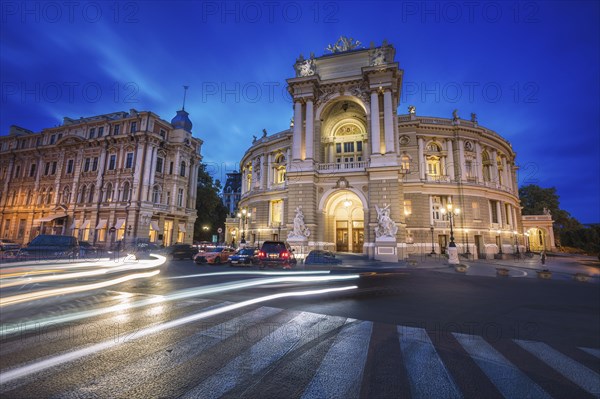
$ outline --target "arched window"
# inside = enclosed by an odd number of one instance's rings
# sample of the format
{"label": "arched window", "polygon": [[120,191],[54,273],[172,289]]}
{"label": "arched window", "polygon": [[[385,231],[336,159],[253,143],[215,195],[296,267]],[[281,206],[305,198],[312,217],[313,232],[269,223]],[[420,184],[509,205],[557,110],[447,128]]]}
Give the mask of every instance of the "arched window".
{"label": "arched window", "polygon": [[491,181],[491,163],[489,155],[487,151],[483,151],[482,153],[483,173],[483,177],[484,181],[488,182]]}
{"label": "arched window", "polygon": [[107,183],[106,189],[105,192],[105,197],[104,201],[107,202],[112,202],[113,196],[113,187],[112,183]]}
{"label": "arched window", "polygon": [[66,186],[63,191],[62,202],[64,204],[68,204],[70,201],[70,190],[68,186]]}
{"label": "arched window", "polygon": [[122,201],[127,201],[129,200],[130,190],[130,186],[129,182],[125,182],[124,184],[123,182],[122,195]]}
{"label": "arched window", "polygon": [[426,151],[431,152],[440,152],[441,150],[440,146],[437,143],[433,142],[429,142],[426,147]]}
{"label": "arched window", "polygon": [[286,178],[286,159],[284,155],[283,154],[279,154],[276,158],[274,167],[275,171],[274,176],[275,181],[273,182],[276,184],[280,184],[285,182]]}
{"label": "arched window", "polygon": [[86,197],[86,195],[87,189],[85,185],[81,188],[79,199],[78,202],[81,203],[85,203]]}
{"label": "arched window", "polygon": [[160,187],[157,185],[153,187],[152,202],[156,204],[160,204],[161,198],[161,194]]}
{"label": "arched window", "polygon": [[92,184],[89,189],[89,194],[88,203],[93,203],[94,199],[95,190],[95,186]]}
{"label": "arched window", "polygon": [[441,168],[440,165],[440,158],[436,156],[430,156],[432,157],[427,157],[427,173],[430,177],[431,176],[439,177]]}
{"label": "arched window", "polygon": [[51,188],[49,188],[47,192],[46,199],[46,204],[51,204],[52,200],[53,193],[53,189]]}

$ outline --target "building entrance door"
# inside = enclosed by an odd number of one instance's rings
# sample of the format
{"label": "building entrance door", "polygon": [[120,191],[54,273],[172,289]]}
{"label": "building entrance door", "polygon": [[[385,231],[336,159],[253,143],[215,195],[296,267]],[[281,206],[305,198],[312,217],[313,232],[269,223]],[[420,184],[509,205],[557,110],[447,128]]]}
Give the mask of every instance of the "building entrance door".
{"label": "building entrance door", "polygon": [[479,259],[485,259],[484,246],[483,241],[483,237],[480,235],[475,235],[475,239],[476,251]]}
{"label": "building entrance door", "polygon": [[336,226],[336,252],[348,252],[349,247],[348,238],[348,221],[337,221]]}
{"label": "building entrance door", "polygon": [[364,229],[360,228],[354,228],[352,232],[353,236],[353,240],[352,251],[354,253],[362,253],[363,251],[364,239]]}

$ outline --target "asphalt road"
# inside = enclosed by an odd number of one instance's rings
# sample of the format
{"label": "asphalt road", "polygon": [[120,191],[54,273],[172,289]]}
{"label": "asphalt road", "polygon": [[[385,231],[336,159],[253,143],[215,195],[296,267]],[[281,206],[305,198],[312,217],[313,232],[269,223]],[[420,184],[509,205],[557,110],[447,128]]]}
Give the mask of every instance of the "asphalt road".
{"label": "asphalt road", "polygon": [[[600,396],[600,293],[598,284],[533,279],[469,276],[440,269],[387,269],[383,272],[358,274],[352,269],[314,274],[284,272],[278,275],[256,274],[257,268],[233,268],[225,266],[198,266],[189,261],[169,261],[161,266],[145,268],[144,261],[129,264],[134,270],[120,264],[71,266],[39,263],[30,268],[1,268],[0,339],[0,397],[5,398],[88,398],[222,397],[273,398],[330,398],[528,397],[583,398]],[[111,280],[115,283],[101,288],[94,285]]]}

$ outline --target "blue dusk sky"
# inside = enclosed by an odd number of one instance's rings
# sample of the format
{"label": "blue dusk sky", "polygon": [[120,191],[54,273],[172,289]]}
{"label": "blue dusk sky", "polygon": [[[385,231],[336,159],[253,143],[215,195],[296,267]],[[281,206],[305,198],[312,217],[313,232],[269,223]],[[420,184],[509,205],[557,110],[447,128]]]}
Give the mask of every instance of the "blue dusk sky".
{"label": "blue dusk sky", "polygon": [[454,108],[464,120],[475,111],[480,124],[508,138],[517,154],[519,186],[531,183],[557,188],[562,207],[583,223],[600,222],[600,70],[599,31],[600,11],[598,2],[502,1],[478,2],[396,1],[371,2],[299,1],[239,2],[205,1],[119,1],[76,2],[2,1],[0,5],[0,75],[1,81],[0,134],[6,135],[12,123],[34,131],[60,124],[64,116],[76,118],[132,109],[153,111],[169,122],[182,103],[183,85],[189,85],[186,106],[193,124],[193,135],[204,140],[203,156],[215,178],[223,179],[226,172],[235,170],[253,135],[260,136],[263,128],[272,134],[288,128],[293,107],[286,89],[286,79],[294,76],[293,64],[299,55],[323,55],[327,46],[343,35],[361,41],[365,47],[387,41],[396,47],[396,60],[404,71],[403,92],[398,113],[405,114],[409,104],[415,105],[419,116],[451,117]]}

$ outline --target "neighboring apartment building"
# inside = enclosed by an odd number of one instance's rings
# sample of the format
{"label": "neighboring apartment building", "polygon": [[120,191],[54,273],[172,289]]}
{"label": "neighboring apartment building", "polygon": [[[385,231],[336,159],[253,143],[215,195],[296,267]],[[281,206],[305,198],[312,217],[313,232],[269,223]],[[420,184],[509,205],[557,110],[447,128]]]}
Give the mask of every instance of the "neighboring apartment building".
{"label": "neighboring apartment building", "polygon": [[180,242],[191,243],[196,213],[196,183],[201,154],[202,140],[192,137],[192,124],[185,109],[180,110],[170,123],[149,111],[119,112],[78,119],[64,118],[63,124],[37,133],[12,125],[8,135],[0,137],[0,236],[25,244],[39,234],[67,234],[106,248],[119,240],[136,238],[165,245]]}
{"label": "neighboring apartment building", "polygon": [[[339,40],[332,54],[304,59],[301,55],[295,64],[296,76],[287,80],[294,104],[294,122],[290,129],[255,141],[241,158],[242,196],[239,207],[253,216],[244,220],[228,220],[228,236],[239,236],[239,230],[246,229],[246,239],[251,243],[285,237],[304,252],[316,248],[363,253],[382,259],[402,258],[413,252],[445,252],[450,240],[449,208],[461,211],[452,218],[454,238],[460,252],[482,257],[525,250],[529,233],[523,228],[516,174],[516,155],[508,141],[495,132],[480,125],[474,113],[468,120],[460,118],[456,109],[451,118],[417,116],[416,107],[410,106],[406,115],[397,114],[402,85],[403,71],[395,60],[395,48],[390,44],[360,50],[347,41]],[[550,226],[530,226],[548,250],[552,244]]]}
{"label": "neighboring apartment building", "polygon": [[241,197],[241,173],[236,171],[227,173],[227,178],[222,194],[222,200],[224,205],[228,210],[228,215],[235,215],[237,210],[238,204]]}

